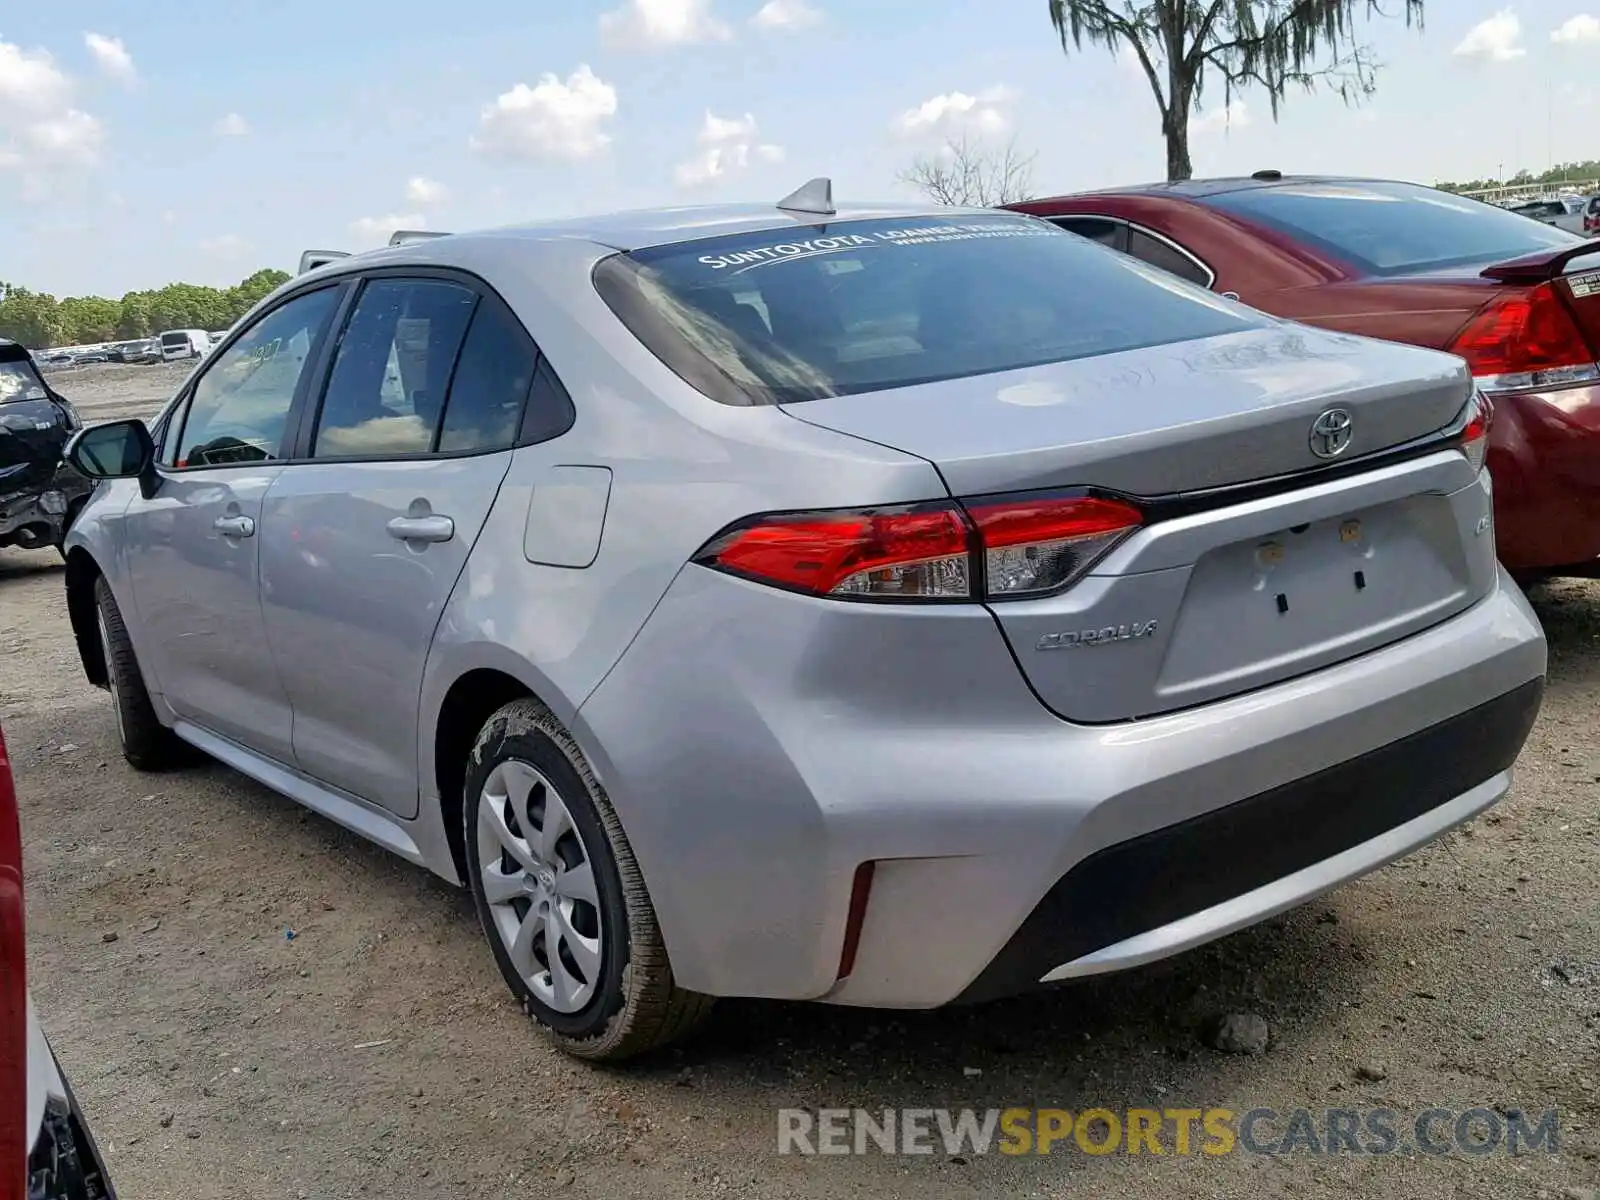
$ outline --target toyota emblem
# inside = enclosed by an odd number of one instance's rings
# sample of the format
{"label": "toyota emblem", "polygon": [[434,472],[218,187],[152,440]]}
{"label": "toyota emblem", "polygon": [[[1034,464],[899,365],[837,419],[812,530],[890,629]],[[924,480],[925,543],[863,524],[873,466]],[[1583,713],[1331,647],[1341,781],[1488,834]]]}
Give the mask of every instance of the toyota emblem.
{"label": "toyota emblem", "polygon": [[1312,424],[1309,437],[1309,446],[1315,456],[1324,460],[1336,458],[1349,447],[1353,438],[1353,419],[1350,412],[1343,408],[1331,408],[1321,413]]}

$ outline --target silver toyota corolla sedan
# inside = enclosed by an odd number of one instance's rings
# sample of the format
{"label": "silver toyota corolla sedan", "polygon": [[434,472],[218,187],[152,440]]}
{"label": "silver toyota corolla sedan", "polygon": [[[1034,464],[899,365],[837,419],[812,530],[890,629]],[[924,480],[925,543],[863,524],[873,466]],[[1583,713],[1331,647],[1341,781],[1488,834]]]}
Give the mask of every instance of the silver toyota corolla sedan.
{"label": "silver toyota corolla sedan", "polygon": [[685,1033],[720,995],[913,1008],[986,998],[1158,959],[1248,925],[1403,855],[1498,801],[1540,704],[1547,651],[1535,616],[1496,564],[1484,450],[1490,410],[1455,357],[1285,324],[1025,215],[925,207],[839,207],[819,180],[777,205],[673,209],[433,238],[333,261],[288,282],[239,323],[154,422],[105,424],[78,435],[70,457],[101,483],[67,539],[67,602],[88,679],[110,690],[126,755],[137,768],[165,768],[196,748],[473,892],[495,959],[525,1008],[573,1055],[619,1059]]}

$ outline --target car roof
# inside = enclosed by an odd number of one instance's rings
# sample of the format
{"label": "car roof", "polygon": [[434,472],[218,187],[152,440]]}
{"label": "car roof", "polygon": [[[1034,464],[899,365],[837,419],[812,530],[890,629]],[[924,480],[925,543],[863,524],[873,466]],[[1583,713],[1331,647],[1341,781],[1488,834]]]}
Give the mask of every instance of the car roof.
{"label": "car roof", "polygon": [[1225,177],[1168,182],[1160,182],[1091,189],[1049,197],[1042,197],[1029,203],[1046,203],[1052,200],[1063,200],[1093,196],[1127,195],[1166,196],[1195,199],[1234,192],[1300,185],[1391,185],[1399,181],[1372,177],[1323,175],[1285,175],[1262,178],[1253,176]]}
{"label": "car roof", "polygon": [[503,253],[506,240],[529,244],[577,240],[620,252],[716,237],[773,230],[812,230],[837,223],[868,219],[895,219],[920,220],[1005,215],[992,208],[938,206],[924,202],[840,204],[832,215],[782,210],[773,204],[753,203],[657,208],[525,223],[416,240],[335,259],[296,278],[286,288],[314,274],[322,279],[383,265],[445,264],[465,252],[492,242],[496,253]]}
{"label": "car roof", "polygon": [[655,208],[521,224],[483,231],[485,235],[539,239],[578,237],[623,251],[712,237],[775,229],[804,228],[855,220],[901,217],[922,219],[963,215],[993,214],[993,209],[940,207],[926,203],[842,204],[832,216],[780,210],[774,204],[752,203]]}

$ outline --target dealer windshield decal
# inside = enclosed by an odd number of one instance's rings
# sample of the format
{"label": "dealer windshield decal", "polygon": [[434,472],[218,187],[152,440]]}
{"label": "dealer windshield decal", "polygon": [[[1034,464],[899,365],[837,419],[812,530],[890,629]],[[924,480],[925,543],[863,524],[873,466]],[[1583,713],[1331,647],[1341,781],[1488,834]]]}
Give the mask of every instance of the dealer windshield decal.
{"label": "dealer windshield decal", "polygon": [[701,255],[697,261],[713,270],[735,268],[734,275],[775,263],[811,258],[866,247],[920,245],[976,239],[1057,236],[1060,232],[1051,227],[1032,223],[1007,221],[969,224],[927,224],[898,229],[876,230],[869,234],[848,233],[761,246],[720,254]]}

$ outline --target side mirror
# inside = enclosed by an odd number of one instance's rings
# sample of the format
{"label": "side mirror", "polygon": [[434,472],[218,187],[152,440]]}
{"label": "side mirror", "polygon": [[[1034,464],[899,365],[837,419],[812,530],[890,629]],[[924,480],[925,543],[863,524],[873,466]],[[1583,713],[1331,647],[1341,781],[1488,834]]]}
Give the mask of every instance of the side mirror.
{"label": "side mirror", "polygon": [[144,477],[154,464],[154,445],[150,432],[142,420],[132,419],[112,422],[80,430],[68,441],[64,454],[66,461],[82,474],[92,479],[104,479]]}

